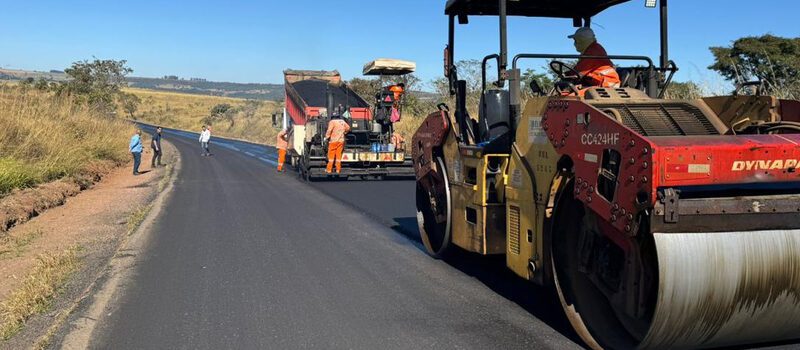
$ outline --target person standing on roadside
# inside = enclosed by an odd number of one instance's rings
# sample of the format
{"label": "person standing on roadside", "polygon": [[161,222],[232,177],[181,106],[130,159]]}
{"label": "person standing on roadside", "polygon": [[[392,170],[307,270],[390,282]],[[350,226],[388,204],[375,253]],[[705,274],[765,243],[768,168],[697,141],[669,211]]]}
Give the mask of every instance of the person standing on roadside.
{"label": "person standing on roadside", "polygon": [[129,150],[133,157],[134,162],[133,167],[133,175],[139,175],[139,168],[141,161],[141,154],[143,150],[141,139],[141,129],[136,129],[135,133],[132,137],[129,144]]}
{"label": "person standing on roadside", "polygon": [[158,126],[152,136],[151,147],[153,151],[153,155],[151,163],[151,168],[155,168],[157,166],[162,166],[161,160],[162,154],[161,142],[162,134],[162,128]]}
{"label": "person standing on roadside", "polygon": [[277,172],[283,172],[283,168],[285,161],[288,145],[288,133],[287,129],[282,129],[278,134],[276,140],[276,147],[278,151],[278,159]]}
{"label": "person standing on roadside", "polygon": [[209,143],[211,136],[211,132],[209,128],[205,125],[202,126],[202,131],[200,135],[199,142],[201,143],[201,147],[203,151],[202,156],[210,156],[211,154],[209,148]]}

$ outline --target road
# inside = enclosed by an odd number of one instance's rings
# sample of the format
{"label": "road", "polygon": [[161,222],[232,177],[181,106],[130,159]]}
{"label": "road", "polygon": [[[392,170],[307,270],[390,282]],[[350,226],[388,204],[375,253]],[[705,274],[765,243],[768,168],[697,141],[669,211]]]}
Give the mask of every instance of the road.
{"label": "road", "polygon": [[182,168],[172,194],[155,223],[153,237],[130,283],[126,284],[113,313],[101,322],[93,335],[92,348],[134,349],[313,348],[335,349],[514,348],[560,349],[579,348],[551,295],[512,276],[503,267],[502,259],[484,259],[464,253],[447,263],[429,258],[423,251],[416,231],[412,181],[375,182],[329,182],[306,184],[291,173],[277,174],[274,167],[276,155],[272,148],[242,142],[218,140],[212,144],[213,157],[201,157],[195,134],[167,130],[164,137],[174,144],[182,155]]}

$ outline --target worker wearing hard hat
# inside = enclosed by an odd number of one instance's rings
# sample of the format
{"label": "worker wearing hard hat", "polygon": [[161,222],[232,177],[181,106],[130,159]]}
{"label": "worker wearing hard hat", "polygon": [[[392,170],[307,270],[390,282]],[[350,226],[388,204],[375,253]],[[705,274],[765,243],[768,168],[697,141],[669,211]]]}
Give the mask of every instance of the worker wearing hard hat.
{"label": "worker wearing hard hat", "polygon": [[399,102],[401,98],[405,91],[405,84],[403,83],[399,83],[388,87],[388,90],[393,93],[394,102],[397,103]]}
{"label": "worker wearing hard hat", "polygon": [[[574,68],[583,76],[582,84],[586,87],[593,86],[611,88],[616,88],[620,86],[620,78],[610,59],[606,58],[581,58]],[[581,27],[573,34],[568,37],[573,39],[576,50],[583,56],[607,56],[606,50],[597,42],[595,34],[591,28],[587,27]]]}
{"label": "worker wearing hard hat", "polygon": [[278,157],[277,172],[283,172],[283,168],[285,161],[287,152],[288,144],[288,132],[286,129],[282,129],[278,134],[276,138],[276,147],[278,151]]}
{"label": "worker wearing hard hat", "polygon": [[335,162],[337,174],[341,172],[341,160],[345,143],[345,136],[350,130],[350,125],[342,119],[338,113],[333,113],[331,119],[328,124],[325,139],[328,140],[328,160],[326,168],[326,173],[331,174]]}

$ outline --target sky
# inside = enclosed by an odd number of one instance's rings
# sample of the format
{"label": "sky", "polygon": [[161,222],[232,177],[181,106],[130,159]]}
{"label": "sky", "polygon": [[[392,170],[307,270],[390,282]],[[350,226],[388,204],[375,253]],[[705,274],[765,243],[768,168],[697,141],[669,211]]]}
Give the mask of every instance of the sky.
{"label": "sky", "polygon": [[[442,52],[447,40],[447,20],[443,13],[445,0],[404,0],[392,1],[340,0],[182,1],[178,0],[92,1],[0,0],[0,68],[38,70],[63,69],[75,61],[86,59],[126,59],[135,76],[156,77],[167,75],[204,78],[215,81],[281,83],[283,69],[338,69],[346,79],[360,76],[362,65],[375,58],[386,57],[417,61],[419,77],[426,81],[442,76]],[[767,34],[790,37],[800,36],[800,27],[796,24],[800,2],[787,0],[740,1],[736,0],[671,0],[670,5],[670,56],[681,68],[676,80],[693,80],[715,85],[722,79],[705,68],[713,62],[708,47],[728,45],[738,37]],[[658,10],[644,8],[644,0],[634,0],[601,13],[593,19],[593,27],[609,54],[647,55],[658,60]],[[575,53],[571,41],[565,37],[573,32],[572,21],[563,19],[514,18],[509,21],[509,49],[511,53]],[[479,59],[498,50],[498,26],[496,17],[471,17],[470,24],[457,26],[456,59]],[[529,62],[531,68],[542,68],[546,62]]]}

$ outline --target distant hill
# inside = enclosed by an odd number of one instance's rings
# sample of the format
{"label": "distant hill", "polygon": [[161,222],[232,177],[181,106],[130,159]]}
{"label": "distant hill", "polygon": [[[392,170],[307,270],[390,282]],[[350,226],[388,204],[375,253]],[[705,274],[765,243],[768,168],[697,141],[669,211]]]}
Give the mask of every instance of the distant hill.
{"label": "distant hill", "polygon": [[[197,78],[183,79],[176,76],[166,76],[162,78],[128,77],[128,86],[143,89],[184,93],[200,95],[206,95],[257,100],[280,101],[284,100],[284,91],[283,84],[245,83],[215,82]],[[43,77],[45,80],[58,82],[67,80],[67,76],[63,71],[53,70],[47,72],[4,69],[0,69],[0,80],[22,80],[30,78],[37,80]],[[437,95],[429,92],[413,91],[423,101],[434,100]]]}
{"label": "distant hill", "polygon": [[[186,93],[193,94],[219,96],[235,98],[278,101],[283,99],[283,84],[242,83],[216,82],[201,79],[182,79],[172,76],[161,78],[127,77],[129,86],[137,88],[154,90]],[[30,71],[20,70],[0,69],[0,80],[21,80],[32,78],[36,80],[43,78],[49,81],[63,81],[68,78],[63,72],[54,70],[49,72]]]}
{"label": "distant hill", "polygon": [[169,91],[194,94],[219,96],[236,98],[277,101],[283,99],[284,95],[283,84],[243,83],[215,82],[200,79],[176,79],[128,77],[127,79],[129,86],[138,88],[154,90]]}

